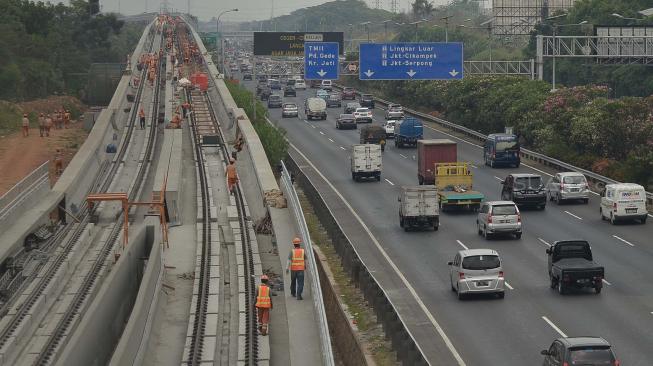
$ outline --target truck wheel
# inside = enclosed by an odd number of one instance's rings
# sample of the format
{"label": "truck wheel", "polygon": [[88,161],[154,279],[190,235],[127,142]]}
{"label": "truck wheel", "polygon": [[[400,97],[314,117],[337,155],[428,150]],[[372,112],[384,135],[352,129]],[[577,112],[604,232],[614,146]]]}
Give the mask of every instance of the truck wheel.
{"label": "truck wheel", "polygon": [[598,286],[600,287],[595,287],[594,290],[595,288],[595,293],[598,294],[600,294],[602,289],[602,287]]}
{"label": "truck wheel", "polygon": [[405,224],[404,227],[404,231],[407,232],[409,231],[410,227],[410,225],[409,224]]}
{"label": "truck wheel", "polygon": [[379,174],[377,175],[376,176],[376,180],[379,181],[381,180],[381,175]]}
{"label": "truck wheel", "polygon": [[464,300],[465,296],[465,294],[461,293],[458,287],[457,290],[457,294],[458,300]]}
{"label": "truck wheel", "polygon": [[418,176],[418,179],[419,185],[423,185],[424,181],[424,178],[420,176]]}
{"label": "truck wheel", "polygon": [[589,202],[589,199],[587,198],[585,199],[583,199],[583,203],[586,204],[590,203]]}
{"label": "truck wheel", "polygon": [[438,224],[437,222],[433,224],[433,227],[434,231],[438,231],[439,227],[439,222]]}
{"label": "truck wheel", "polygon": [[640,219],[640,223],[643,224],[645,224],[647,220],[647,217],[649,216],[645,215]]}
{"label": "truck wheel", "polygon": [[352,172],[352,179],[355,181],[357,181],[357,177],[356,173]]}
{"label": "truck wheel", "polygon": [[403,228],[405,224],[404,225],[404,220],[401,216],[400,218],[400,227],[401,227]]}
{"label": "truck wheel", "polygon": [[566,293],[566,289],[562,281],[557,281],[557,287],[559,294],[564,295]]}
{"label": "truck wheel", "polygon": [[556,277],[554,277],[550,275],[550,287],[551,289],[555,289],[557,286],[557,282],[555,278]]}

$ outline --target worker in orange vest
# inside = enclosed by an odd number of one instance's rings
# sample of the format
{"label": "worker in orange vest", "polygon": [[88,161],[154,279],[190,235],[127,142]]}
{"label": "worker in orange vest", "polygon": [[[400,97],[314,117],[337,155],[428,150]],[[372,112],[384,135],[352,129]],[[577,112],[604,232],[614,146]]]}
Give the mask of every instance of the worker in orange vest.
{"label": "worker in orange vest", "polygon": [[22,131],[23,137],[28,137],[29,135],[29,120],[27,114],[24,114],[22,120]]}
{"label": "worker in orange vest", "polygon": [[63,160],[61,152],[58,148],[55,154],[54,160],[55,166],[55,174],[58,176],[62,174],[63,170]]}
{"label": "worker in orange vest", "polygon": [[261,283],[257,289],[256,300],[255,306],[257,310],[258,321],[259,325],[259,330],[263,336],[267,335],[268,331],[270,315],[270,310],[273,306],[271,297],[270,288],[268,285],[269,278],[265,274],[261,276]]}
{"label": "worker in orange vest", "polygon": [[228,187],[230,194],[234,194],[234,189],[239,180],[236,169],[235,164],[235,159],[231,158],[230,157],[229,165],[227,165],[226,170],[227,181]]}
{"label": "worker in orange vest", "polygon": [[306,268],[306,257],[305,250],[300,247],[301,239],[296,236],[293,240],[293,247],[290,252],[288,258],[286,273],[291,272],[291,296],[295,297],[296,295],[297,300],[303,300],[302,295],[304,284],[304,272]]}
{"label": "worker in orange vest", "polygon": [[44,114],[42,113],[39,114],[38,121],[39,127],[40,137],[43,137],[45,133],[46,127],[46,119]]}
{"label": "worker in orange vest", "polygon": [[64,113],[64,125],[66,129],[67,129],[70,123],[71,119],[71,114],[69,110],[65,110]]}
{"label": "worker in orange vest", "polygon": [[145,113],[143,108],[142,105],[139,112],[140,128],[140,129],[144,129],[145,125]]}
{"label": "worker in orange vest", "polygon": [[45,120],[45,129],[46,137],[49,137],[50,132],[53,125],[53,120],[50,114],[47,114],[47,116]]}

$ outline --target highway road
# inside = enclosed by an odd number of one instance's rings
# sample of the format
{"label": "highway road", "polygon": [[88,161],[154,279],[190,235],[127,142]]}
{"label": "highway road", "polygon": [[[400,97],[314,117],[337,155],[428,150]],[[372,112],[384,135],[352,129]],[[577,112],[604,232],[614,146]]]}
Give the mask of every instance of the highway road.
{"label": "highway road", "polygon": [[[600,220],[598,209],[599,197],[593,194],[588,205],[572,203],[558,206],[550,202],[544,211],[522,210],[524,232],[521,239],[499,238],[487,241],[476,234],[475,213],[442,213],[440,231],[405,232],[399,227],[397,199],[400,185],[417,185],[416,149],[397,149],[390,139],[383,157],[383,170],[381,182],[375,181],[356,183],[351,180],[348,157],[351,145],[358,142],[358,130],[335,130],[335,119],[343,108],[329,108],[327,121],[306,121],[303,117],[303,100],[316,90],[298,91],[297,98],[283,98],[300,105],[300,118],[281,118],[281,109],[270,109],[270,120],[286,129],[290,143],[304,154],[349,203],[402,273],[439,324],[466,365],[535,365],[541,362],[540,350],[547,348],[553,339],[560,336],[602,336],[612,343],[623,365],[651,365],[653,361],[653,268],[653,229],[652,225],[624,224],[614,226]],[[606,282],[602,293],[597,295],[592,291],[561,296],[549,287],[545,249],[556,239],[587,239],[592,245],[596,261],[605,266]],[[460,302],[451,290],[447,263],[460,249],[493,248],[501,255],[509,287],[503,300],[490,296],[478,296]],[[424,138],[451,138],[458,142],[458,160],[472,162],[475,188],[485,194],[487,199],[499,199],[501,179],[511,172],[541,173],[547,179],[547,173],[527,164],[519,168],[493,169],[482,165],[482,147],[426,126]],[[383,111],[378,107],[374,112],[375,124],[383,122]],[[416,339],[422,348],[428,348],[432,339]],[[244,82],[252,90],[254,82]]]}

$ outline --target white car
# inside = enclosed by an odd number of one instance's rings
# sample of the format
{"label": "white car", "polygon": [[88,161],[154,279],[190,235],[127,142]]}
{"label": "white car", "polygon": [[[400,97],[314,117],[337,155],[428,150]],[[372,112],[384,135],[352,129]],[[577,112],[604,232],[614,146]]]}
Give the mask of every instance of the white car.
{"label": "white car", "polygon": [[388,138],[394,138],[395,133],[395,129],[397,122],[396,120],[389,120],[382,123],[382,126],[385,130],[387,139]]}
{"label": "white car", "polygon": [[645,224],[648,214],[646,206],[646,192],[642,185],[631,183],[621,183],[619,184],[608,184],[602,193],[601,198],[601,203],[600,212],[602,220],[608,220],[614,225],[616,221],[625,220],[639,220],[641,224]]}
{"label": "white car", "polygon": [[365,123],[363,122],[372,123],[373,121],[372,112],[367,108],[357,108],[353,113],[356,123]]}
{"label": "white car", "polygon": [[451,289],[457,293],[459,299],[462,300],[466,295],[471,294],[494,293],[500,298],[504,298],[505,292],[504,288],[505,284],[504,272],[502,266],[502,262],[497,251],[490,249],[472,249],[468,250],[462,250],[458,252],[452,261],[448,262],[450,273],[450,281]]}
{"label": "white car", "polygon": [[298,79],[297,81],[296,79],[294,86],[296,90],[306,90],[307,87],[305,81],[302,79]]}
{"label": "white car", "polygon": [[397,104],[390,104],[386,110],[385,117],[385,119],[402,119],[404,116],[403,108],[401,105]]}

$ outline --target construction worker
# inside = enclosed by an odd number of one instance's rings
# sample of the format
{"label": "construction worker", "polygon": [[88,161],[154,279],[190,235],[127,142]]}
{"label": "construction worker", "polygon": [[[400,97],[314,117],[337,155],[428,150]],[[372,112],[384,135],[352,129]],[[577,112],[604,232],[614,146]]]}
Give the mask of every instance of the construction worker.
{"label": "construction worker", "polygon": [[380,142],[381,151],[383,152],[385,148],[386,142],[386,140],[385,139],[381,139]]}
{"label": "construction worker", "polygon": [[142,105],[139,112],[140,128],[140,129],[144,129],[145,125],[145,113],[143,108]]}
{"label": "construction worker", "polygon": [[22,131],[23,137],[28,137],[29,135],[29,120],[26,113],[25,115],[24,113],[22,120]]}
{"label": "construction worker", "polygon": [[234,188],[238,182],[239,180],[236,170],[235,161],[235,159],[231,158],[230,159],[229,163],[226,168],[226,172],[228,188],[230,194],[234,194]]}
{"label": "construction worker", "polygon": [[64,125],[66,129],[68,128],[71,120],[71,114],[69,110],[65,110],[64,113]]}
{"label": "construction worker", "polygon": [[47,114],[47,116],[45,120],[45,132],[47,137],[49,137],[50,132],[53,125],[53,121],[51,115],[49,114]]}
{"label": "construction worker", "polygon": [[296,295],[297,300],[303,300],[302,295],[304,283],[304,272],[306,268],[306,258],[305,249],[300,248],[301,238],[295,237],[292,242],[294,247],[290,250],[286,269],[286,273],[291,272],[291,296],[295,297]]}
{"label": "construction worker", "polygon": [[55,155],[54,159],[55,167],[55,174],[58,176],[62,174],[63,170],[63,158],[60,149],[57,149]]}
{"label": "construction worker", "polygon": [[187,101],[183,103],[181,107],[182,107],[182,114],[184,119],[187,118],[189,110],[190,110],[191,106]]}
{"label": "construction worker", "polygon": [[265,274],[261,276],[261,284],[257,287],[256,302],[255,307],[256,307],[259,325],[259,330],[263,336],[267,335],[268,331],[270,315],[270,310],[273,306],[271,297],[270,288],[268,285],[269,277]]}
{"label": "construction worker", "polygon": [[40,137],[44,137],[45,133],[46,125],[45,117],[43,113],[40,113],[38,120],[39,127]]}

